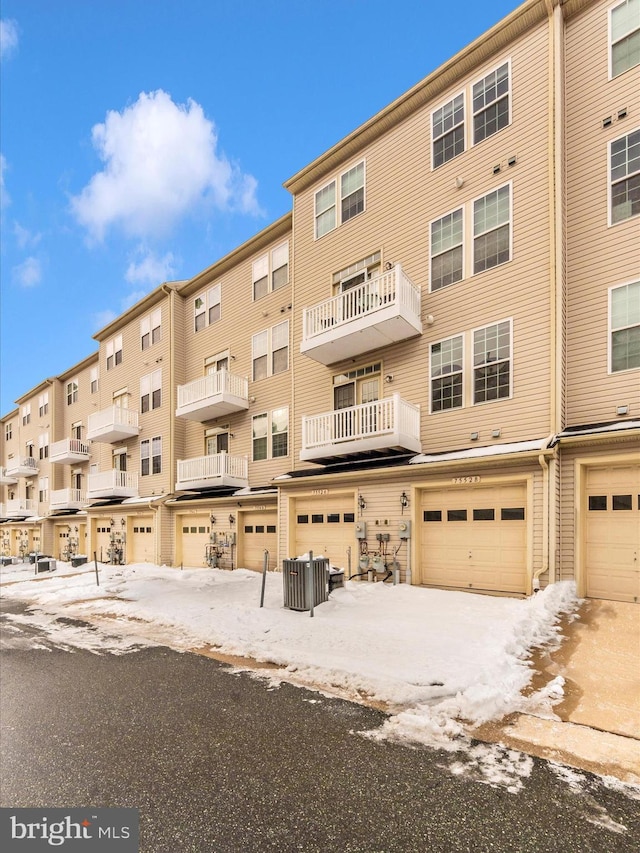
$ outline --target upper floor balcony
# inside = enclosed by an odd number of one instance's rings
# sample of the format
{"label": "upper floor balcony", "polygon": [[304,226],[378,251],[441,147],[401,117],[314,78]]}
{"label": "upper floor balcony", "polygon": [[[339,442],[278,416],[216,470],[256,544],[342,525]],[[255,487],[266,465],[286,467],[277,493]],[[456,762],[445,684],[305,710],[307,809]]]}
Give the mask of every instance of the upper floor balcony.
{"label": "upper floor balcony", "polygon": [[407,339],[422,334],[420,290],[403,271],[400,264],[396,264],[393,268],[314,306],[304,309],[303,322],[303,338],[300,351],[314,360],[326,365],[357,356]]}
{"label": "upper floor balcony", "polygon": [[17,478],[14,476],[10,476],[8,475],[5,467],[0,467],[0,485],[15,485],[17,482]]}
{"label": "upper floor balcony", "polygon": [[88,482],[86,496],[88,500],[103,498],[123,498],[138,497],[138,474],[114,469],[88,474]]}
{"label": "upper floor balcony", "polygon": [[38,502],[32,499],[25,499],[21,498],[7,501],[6,503],[0,505],[0,518],[15,519],[22,519],[27,518],[36,514],[38,509]]}
{"label": "upper floor balcony", "polygon": [[113,406],[89,415],[88,422],[87,438],[92,441],[107,443],[114,443],[137,436],[140,431],[138,423],[138,412],[118,406]]}
{"label": "upper floor balcony", "polygon": [[227,453],[219,453],[210,455],[177,461],[177,481],[175,487],[177,491],[184,491],[210,489],[221,487],[238,488],[248,487],[248,463],[246,457],[234,456]]}
{"label": "upper floor balcony", "polygon": [[69,488],[58,490],[54,490],[50,493],[49,508],[51,512],[56,512],[70,510],[79,510],[87,505],[87,497],[85,492],[77,489]]}
{"label": "upper floor balcony", "polygon": [[177,404],[176,415],[193,421],[202,422],[237,411],[249,409],[248,390],[248,379],[230,373],[225,368],[198,378],[184,385],[178,386]]}
{"label": "upper floor balcony", "polygon": [[88,461],[90,457],[90,449],[88,443],[82,441],[74,438],[68,438],[51,444],[49,458],[51,463],[66,464],[74,464]]}
{"label": "upper floor balcony", "polygon": [[319,415],[302,417],[302,447],[299,458],[304,461],[327,462],[338,459],[407,452],[420,453],[420,408],[405,401],[395,393],[392,397],[324,413]]}
{"label": "upper floor balcony", "polygon": [[39,470],[39,464],[37,458],[30,456],[17,456],[8,460],[5,470],[5,475],[10,478],[21,477],[29,477],[37,475]]}

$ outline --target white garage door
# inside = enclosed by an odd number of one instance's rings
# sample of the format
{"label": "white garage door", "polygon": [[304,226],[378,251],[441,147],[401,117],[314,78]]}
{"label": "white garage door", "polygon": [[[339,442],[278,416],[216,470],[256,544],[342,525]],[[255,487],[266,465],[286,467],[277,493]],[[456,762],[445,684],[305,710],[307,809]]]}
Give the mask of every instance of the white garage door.
{"label": "white garage door", "polygon": [[354,500],[352,496],[333,496],[328,495],[321,498],[300,498],[295,501],[293,522],[295,526],[295,554],[286,556],[296,557],[313,550],[314,555],[328,557],[331,564],[337,567],[347,569],[347,548],[351,548],[351,566],[357,565],[357,556],[355,534]]}
{"label": "white garage door", "polygon": [[275,569],[277,564],[277,510],[268,511],[242,512],[241,517],[242,525],[240,529],[240,567],[262,571],[264,564],[264,553],[265,549],[269,551],[269,569]]}
{"label": "white garage door", "polygon": [[182,565],[190,567],[206,567],[206,546],[210,544],[210,518],[208,514],[201,515],[183,516],[179,519],[178,535],[181,547],[180,551],[182,555]]}
{"label": "white garage door", "polygon": [[138,563],[141,562],[154,562],[154,541],[153,516],[133,517],[130,528],[131,530],[131,541],[128,548],[128,562]]}
{"label": "white garage door", "polygon": [[517,593],[525,593],[527,557],[526,484],[461,489],[424,490],[421,500],[421,558],[420,573],[421,583],[446,587]]}
{"label": "white garage door", "polygon": [[586,474],[586,547],[585,552],[586,574],[586,592],[589,597],[640,603],[640,466],[588,468]]}

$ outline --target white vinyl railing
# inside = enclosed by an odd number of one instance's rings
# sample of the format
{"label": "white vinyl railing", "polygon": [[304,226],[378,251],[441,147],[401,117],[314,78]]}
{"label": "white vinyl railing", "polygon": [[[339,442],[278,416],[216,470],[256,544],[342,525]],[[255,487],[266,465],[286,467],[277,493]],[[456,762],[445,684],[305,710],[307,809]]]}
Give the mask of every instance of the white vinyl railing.
{"label": "white vinyl railing", "polygon": [[89,474],[87,491],[90,497],[91,492],[100,492],[115,488],[115,493],[121,490],[132,491],[137,492],[138,486],[138,474],[136,473],[113,469],[103,472],[98,472]]}
{"label": "white vinyl railing", "polygon": [[396,393],[392,397],[329,412],[314,416],[304,416],[302,424],[302,442],[305,449],[327,447],[346,442],[350,442],[387,434],[392,435],[400,434],[420,438],[420,412],[418,407],[403,400]]}
{"label": "white vinyl railing", "polygon": [[179,483],[186,483],[207,480],[215,481],[227,476],[238,480],[246,480],[248,476],[248,463],[246,457],[235,456],[224,453],[221,453],[177,461],[177,479]]}
{"label": "white vinyl railing", "polygon": [[77,489],[67,488],[59,490],[53,490],[50,495],[50,502],[49,500],[50,509],[61,508],[79,508],[87,503],[87,497],[85,492]]}
{"label": "white vinyl railing", "polygon": [[307,340],[328,330],[347,323],[355,319],[373,314],[394,304],[406,307],[415,317],[420,318],[420,290],[403,271],[400,264],[396,264],[392,269],[355,287],[349,289],[315,306],[304,309],[303,326],[303,340]]}
{"label": "white vinyl railing", "polygon": [[138,428],[138,412],[117,406],[112,406],[88,416],[88,432],[91,433],[115,426],[124,426]]}
{"label": "white vinyl railing", "polygon": [[194,380],[184,385],[178,386],[177,408],[185,407],[198,402],[227,393],[248,401],[248,378],[229,373],[225,368]]}
{"label": "white vinyl railing", "polygon": [[11,517],[15,515],[29,514],[31,515],[37,513],[37,502],[33,499],[14,499],[12,500],[8,500],[4,506],[4,512],[6,517]]}
{"label": "white vinyl railing", "polygon": [[88,444],[78,439],[72,438],[68,438],[52,443],[50,449],[50,458],[71,454],[79,454],[89,456],[90,449]]}
{"label": "white vinyl railing", "polygon": [[39,469],[39,464],[37,458],[30,456],[21,456],[9,461],[6,471],[10,477],[12,472],[20,470],[27,469],[36,473]]}

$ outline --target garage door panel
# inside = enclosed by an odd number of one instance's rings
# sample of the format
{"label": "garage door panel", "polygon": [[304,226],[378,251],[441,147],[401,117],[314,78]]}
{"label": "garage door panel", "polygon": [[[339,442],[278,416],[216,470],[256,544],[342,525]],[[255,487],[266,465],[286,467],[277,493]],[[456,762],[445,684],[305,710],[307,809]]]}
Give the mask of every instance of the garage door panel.
{"label": "garage door panel", "polygon": [[261,571],[264,566],[264,553],[266,549],[269,553],[269,569],[274,570],[277,566],[277,510],[249,512],[242,513],[242,525],[240,534],[242,538],[242,564],[244,568]]}
{"label": "garage door panel", "polygon": [[138,517],[131,520],[131,544],[129,562],[154,562],[154,548],[153,517]]}
{"label": "garage door panel", "polygon": [[208,514],[181,517],[178,523],[179,536],[181,544],[182,564],[189,567],[206,567],[206,546],[210,544],[210,519]]}
{"label": "garage door panel", "polygon": [[321,498],[303,498],[296,500],[294,505],[295,543],[295,556],[312,551],[316,554],[328,557],[332,565],[347,569],[347,549],[351,548],[352,567],[357,564],[358,555],[356,550],[355,531],[355,517],[353,509],[353,498],[349,496],[328,496]]}

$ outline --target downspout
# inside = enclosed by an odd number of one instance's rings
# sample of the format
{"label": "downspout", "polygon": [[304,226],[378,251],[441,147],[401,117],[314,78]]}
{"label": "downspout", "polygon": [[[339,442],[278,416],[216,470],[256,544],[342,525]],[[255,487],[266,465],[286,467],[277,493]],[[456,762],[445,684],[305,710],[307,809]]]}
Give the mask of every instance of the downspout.
{"label": "downspout", "polygon": [[[543,501],[542,520],[542,559],[541,566],[534,572],[532,582],[533,593],[537,593],[540,589],[540,577],[549,571],[549,563],[550,545],[549,541],[550,523],[549,513],[550,505],[550,493],[549,495],[550,481],[549,464],[544,453],[538,454],[538,462],[542,469],[543,477],[543,492],[542,497]],[[555,437],[552,433],[544,443],[545,450],[549,447]]]}
{"label": "downspout", "polygon": [[[175,491],[176,466],[175,461],[175,421],[176,417],[174,403],[175,379],[175,303],[176,291],[163,283],[162,289],[169,299],[169,377],[170,399],[169,424],[169,462],[170,470],[168,495],[165,500],[174,495]],[[159,506],[154,506],[155,513],[154,538],[155,563],[160,566],[160,543],[159,539],[158,514]],[[172,552],[171,563],[175,563],[175,538],[172,534]]]}

